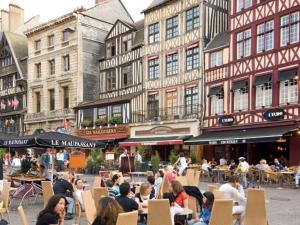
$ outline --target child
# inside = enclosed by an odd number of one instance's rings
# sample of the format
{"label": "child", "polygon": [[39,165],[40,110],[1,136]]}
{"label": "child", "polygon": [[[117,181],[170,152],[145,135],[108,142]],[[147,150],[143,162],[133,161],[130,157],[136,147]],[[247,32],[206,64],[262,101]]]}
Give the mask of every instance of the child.
{"label": "child", "polygon": [[199,215],[199,219],[192,220],[187,223],[190,225],[208,225],[211,215],[212,208],[214,201],[214,196],[212,192],[205,192],[203,195],[203,206],[201,211]]}
{"label": "child", "polygon": [[168,180],[169,184],[175,179],[175,174],[174,173],[173,166],[169,165],[166,167],[166,176]]}

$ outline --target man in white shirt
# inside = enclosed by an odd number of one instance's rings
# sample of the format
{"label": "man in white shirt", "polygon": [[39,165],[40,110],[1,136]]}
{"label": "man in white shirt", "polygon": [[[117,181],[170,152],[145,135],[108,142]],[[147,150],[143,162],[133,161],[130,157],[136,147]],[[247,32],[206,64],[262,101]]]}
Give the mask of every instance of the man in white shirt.
{"label": "man in white shirt", "polygon": [[10,174],[13,174],[18,171],[21,170],[21,159],[17,156],[19,155],[15,155],[12,161],[11,166]]}
{"label": "man in white shirt", "polygon": [[244,223],[244,218],[246,206],[246,200],[244,191],[243,187],[239,184],[238,179],[236,176],[233,176],[229,178],[229,182],[225,184],[221,185],[222,186],[218,189],[224,193],[224,198],[227,199],[231,199],[233,200],[235,204],[233,207],[233,214],[240,214],[240,224],[243,225]]}
{"label": "man in white shirt", "polygon": [[237,168],[237,171],[241,174],[243,187],[246,188],[248,187],[247,174],[249,170],[249,166],[250,167],[248,163],[247,163],[245,158],[244,157],[240,157],[239,160],[239,164]]}
{"label": "man in white shirt", "polygon": [[128,150],[126,149],[124,149],[124,151],[119,157],[119,163],[121,166],[121,161],[122,157],[128,157]]}
{"label": "man in white shirt", "polygon": [[59,171],[63,171],[64,167],[64,155],[63,150],[61,150],[56,154],[57,165],[57,169],[58,173]]}
{"label": "man in white shirt", "polygon": [[140,163],[144,162],[142,160],[142,156],[138,153],[140,152],[137,152],[135,157],[135,161],[139,163]]}

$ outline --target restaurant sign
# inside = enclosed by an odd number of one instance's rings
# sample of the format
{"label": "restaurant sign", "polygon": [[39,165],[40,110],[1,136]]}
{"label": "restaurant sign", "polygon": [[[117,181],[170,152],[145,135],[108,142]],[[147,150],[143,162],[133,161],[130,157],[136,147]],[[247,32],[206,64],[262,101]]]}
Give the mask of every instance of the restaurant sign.
{"label": "restaurant sign", "polygon": [[283,109],[271,109],[267,111],[264,114],[264,116],[265,120],[272,121],[278,121],[284,119],[284,117],[285,113]]}
{"label": "restaurant sign", "polygon": [[223,126],[230,126],[234,124],[235,120],[233,116],[223,116],[219,118],[218,123]]}
{"label": "restaurant sign", "polygon": [[84,129],[78,130],[78,135],[81,136],[95,136],[110,135],[114,135],[118,134],[129,135],[130,133],[129,127],[127,126],[113,126],[111,127],[107,127],[92,129]]}
{"label": "restaurant sign", "polygon": [[241,144],[246,143],[246,139],[230,139],[228,140],[221,140],[209,141],[209,145],[218,145],[233,144]]}

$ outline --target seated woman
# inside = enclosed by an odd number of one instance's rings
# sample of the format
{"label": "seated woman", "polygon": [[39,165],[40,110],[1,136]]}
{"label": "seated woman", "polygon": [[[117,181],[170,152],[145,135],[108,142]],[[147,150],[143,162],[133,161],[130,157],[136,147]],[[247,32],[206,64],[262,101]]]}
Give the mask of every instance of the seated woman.
{"label": "seated woman", "polygon": [[199,218],[192,220],[187,223],[190,225],[208,225],[211,215],[212,208],[214,201],[214,196],[212,192],[205,192],[203,195],[203,204],[202,209],[199,215]]}
{"label": "seated woman", "polygon": [[26,174],[31,176],[35,176],[38,177],[39,175],[39,173],[37,163],[36,161],[32,161],[31,163],[31,167],[27,172]]}
{"label": "seated woman", "polygon": [[97,213],[96,218],[92,224],[93,225],[116,225],[117,220],[118,216],[119,213],[123,213],[122,207],[119,205],[117,201],[110,197],[104,197],[100,199]]}
{"label": "seated woman", "polygon": [[180,182],[176,180],[173,180],[171,183],[170,190],[173,194],[175,197],[175,201],[180,207],[188,209],[188,197],[184,190],[184,189]]}
{"label": "seated woman", "polygon": [[151,194],[151,185],[148,183],[142,183],[141,187],[140,188],[140,193],[137,193],[135,196],[135,200],[139,205],[139,206],[143,208],[147,208],[148,206],[148,201],[153,198],[155,197],[153,196],[155,195]]}
{"label": "seated woman", "polygon": [[66,202],[67,202],[64,196],[60,195],[53,195],[49,200],[45,209],[40,212],[38,216],[36,225],[50,225],[54,224],[63,225],[64,218],[65,216]]}

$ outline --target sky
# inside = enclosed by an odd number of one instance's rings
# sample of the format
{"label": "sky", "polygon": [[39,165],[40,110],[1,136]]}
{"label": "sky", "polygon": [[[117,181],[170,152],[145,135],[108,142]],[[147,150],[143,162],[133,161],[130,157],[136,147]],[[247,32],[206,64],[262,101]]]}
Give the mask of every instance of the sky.
{"label": "sky", "polygon": [[[0,0],[0,9],[8,10],[8,4],[13,3],[18,5],[24,9],[25,17],[25,21],[33,17],[34,16],[39,14],[43,23],[49,20],[63,15],[72,11],[76,8],[81,6],[81,5],[87,8],[91,7],[95,4],[95,0]],[[141,11],[149,6],[152,0],[122,0],[125,6],[134,20],[137,21],[143,18],[143,14],[141,14]]]}

